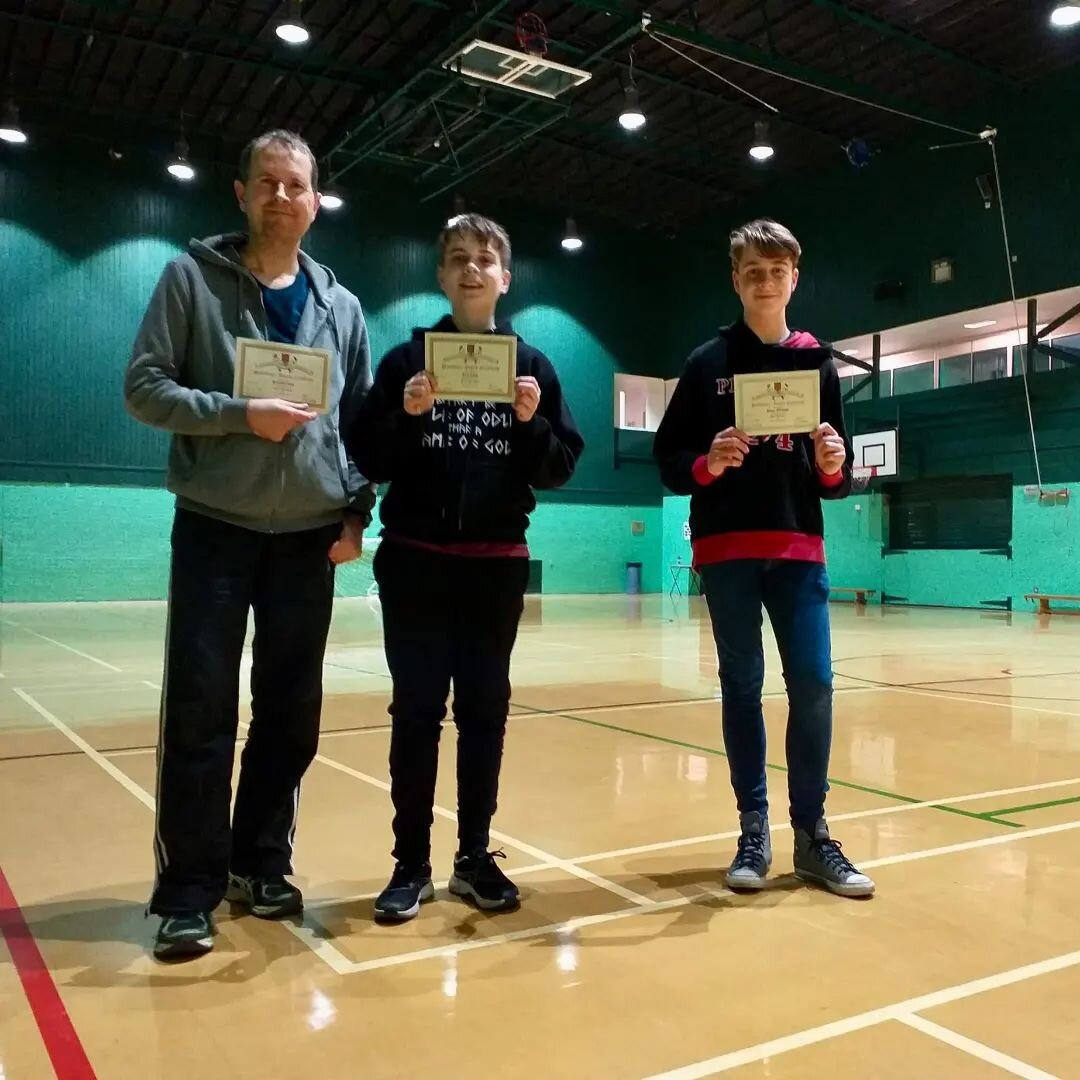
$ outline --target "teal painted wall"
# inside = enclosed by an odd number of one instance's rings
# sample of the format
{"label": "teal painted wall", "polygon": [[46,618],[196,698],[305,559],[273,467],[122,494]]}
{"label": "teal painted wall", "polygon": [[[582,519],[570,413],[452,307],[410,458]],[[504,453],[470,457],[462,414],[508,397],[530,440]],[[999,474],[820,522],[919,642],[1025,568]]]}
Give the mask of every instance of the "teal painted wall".
{"label": "teal painted wall", "polygon": [[[186,247],[187,240],[242,226],[227,176],[205,176],[188,188],[122,163],[115,168],[98,159],[64,160],[0,152],[0,252],[19,273],[0,273],[0,483],[7,481],[0,507],[4,549],[3,600],[99,599],[162,596],[165,590],[170,498],[161,490],[168,437],[133,421],[122,407],[121,384],[135,330],[163,264]],[[562,222],[537,220],[522,206],[475,207],[497,215],[509,228],[514,246],[512,288],[499,307],[518,332],[553,359],[588,448],[568,489],[543,495],[529,538],[544,566],[544,590],[568,592],[621,591],[628,561],[644,562],[644,589],[659,589],[660,483],[651,465],[613,463],[612,384],[616,371],[651,373],[659,362],[661,330],[647,301],[649,285],[626,274],[637,239],[617,232],[592,232],[585,250],[571,258],[557,246]],[[447,308],[435,284],[434,239],[445,217],[445,205],[416,206],[405,190],[356,189],[341,215],[321,214],[304,245],[361,298],[370,329],[374,363],[417,325],[431,325]],[[76,551],[45,556],[40,538],[79,522]],[[340,590],[347,595],[366,589],[368,580],[356,569],[343,570]],[[645,522],[644,536],[631,535],[633,521]]]}
{"label": "teal painted wall", "polygon": [[[36,602],[163,599],[167,592],[170,532],[173,509],[172,496],[161,488],[0,483],[0,519],[3,523],[0,599],[7,602]],[[621,592],[626,585],[626,562],[643,563],[643,591],[658,592],[662,519],[660,504],[544,502],[537,505],[529,535],[530,554],[543,562],[544,592],[583,594]],[[365,595],[372,584],[370,554],[362,560],[339,568],[335,587],[338,596]],[[644,525],[644,534],[634,535],[634,522]],[[369,538],[377,537],[377,522],[369,530]]]}
{"label": "teal painted wall", "polygon": [[1000,605],[1001,601],[1011,600],[1014,612],[1034,610],[1023,594],[1035,591],[1080,595],[1080,519],[1074,497],[1066,503],[1042,501],[1027,492],[1024,484],[1013,488],[1013,558],[970,551],[913,551],[882,554],[886,507],[881,495],[863,493],[839,502],[824,504],[830,576],[834,585],[878,589],[877,602],[883,593],[897,601],[917,605],[975,608]]}

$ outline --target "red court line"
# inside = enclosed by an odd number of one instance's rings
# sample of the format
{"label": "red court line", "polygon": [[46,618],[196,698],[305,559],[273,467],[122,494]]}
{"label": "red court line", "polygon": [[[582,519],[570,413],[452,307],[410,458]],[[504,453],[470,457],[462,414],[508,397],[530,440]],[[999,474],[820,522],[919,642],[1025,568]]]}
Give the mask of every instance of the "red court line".
{"label": "red court line", "polygon": [[57,989],[6,878],[0,867],[0,931],[3,935],[58,1080],[96,1080],[96,1076]]}

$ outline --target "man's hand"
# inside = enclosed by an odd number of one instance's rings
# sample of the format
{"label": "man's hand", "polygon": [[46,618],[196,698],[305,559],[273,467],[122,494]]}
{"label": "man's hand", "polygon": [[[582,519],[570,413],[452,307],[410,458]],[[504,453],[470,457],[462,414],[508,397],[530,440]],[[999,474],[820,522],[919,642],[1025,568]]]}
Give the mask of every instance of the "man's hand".
{"label": "man's hand", "polygon": [[740,467],[754,440],[736,427],[731,427],[722,431],[715,436],[708,453],[707,460],[709,473],[715,477],[721,476],[726,469]]}
{"label": "man's hand", "polygon": [[330,547],[328,556],[331,563],[338,565],[352,561],[360,557],[362,551],[363,527],[360,521],[351,515],[346,515],[343,524],[341,535]]}
{"label": "man's hand", "polygon": [[421,371],[411,377],[405,385],[404,391],[403,406],[406,412],[412,416],[420,416],[432,410],[436,400],[437,387],[433,376],[428,371]]}
{"label": "man's hand", "polygon": [[315,418],[318,414],[305,405],[289,402],[279,399],[251,399],[246,404],[246,415],[248,426],[255,435],[272,442],[279,443],[296,428]]}
{"label": "man's hand", "polygon": [[521,423],[528,423],[534,416],[539,404],[541,393],[539,385],[536,378],[529,376],[515,378],[515,398],[513,406],[516,417]]}
{"label": "man's hand", "polygon": [[842,467],[846,458],[846,450],[843,440],[832,426],[827,423],[823,423],[817,427],[813,433],[816,463],[819,470],[826,475],[835,475]]}

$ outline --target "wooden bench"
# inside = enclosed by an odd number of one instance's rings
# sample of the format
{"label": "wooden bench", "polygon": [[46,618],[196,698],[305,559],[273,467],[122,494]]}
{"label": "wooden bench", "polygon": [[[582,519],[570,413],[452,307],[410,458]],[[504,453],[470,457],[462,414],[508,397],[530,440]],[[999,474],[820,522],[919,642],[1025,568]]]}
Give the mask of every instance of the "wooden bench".
{"label": "wooden bench", "polygon": [[1038,601],[1039,605],[1038,614],[1050,614],[1051,610],[1050,601],[1062,601],[1080,604],[1080,596],[1076,595],[1068,595],[1033,593],[1025,594],[1025,600],[1034,601]]}
{"label": "wooden bench", "polygon": [[853,594],[855,604],[864,606],[867,602],[867,598],[876,595],[877,589],[840,587],[831,587],[831,593]]}

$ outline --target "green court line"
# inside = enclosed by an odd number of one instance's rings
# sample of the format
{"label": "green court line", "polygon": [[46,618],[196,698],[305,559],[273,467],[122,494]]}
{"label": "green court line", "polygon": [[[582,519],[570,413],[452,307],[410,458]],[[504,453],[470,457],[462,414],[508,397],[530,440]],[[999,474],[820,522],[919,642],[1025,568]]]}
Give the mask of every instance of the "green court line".
{"label": "green court line", "polygon": [[[533,712],[559,717],[600,728],[726,758],[727,754],[718,748],[700,745],[669,737],[620,726],[568,713],[534,708]],[[830,786],[854,790],[908,804],[921,803],[925,800],[830,777],[828,781]],[[1005,820],[993,812],[978,813],[943,804],[932,804],[926,809],[934,809],[959,816],[1015,828],[1024,828],[1023,823]],[[789,772],[786,766],[766,762],[766,768],[778,772]]]}
{"label": "green court line", "polygon": [[1072,804],[1080,803],[1080,796],[1075,796],[1060,799],[990,811],[985,812],[988,818],[1000,815],[1013,814]]}

